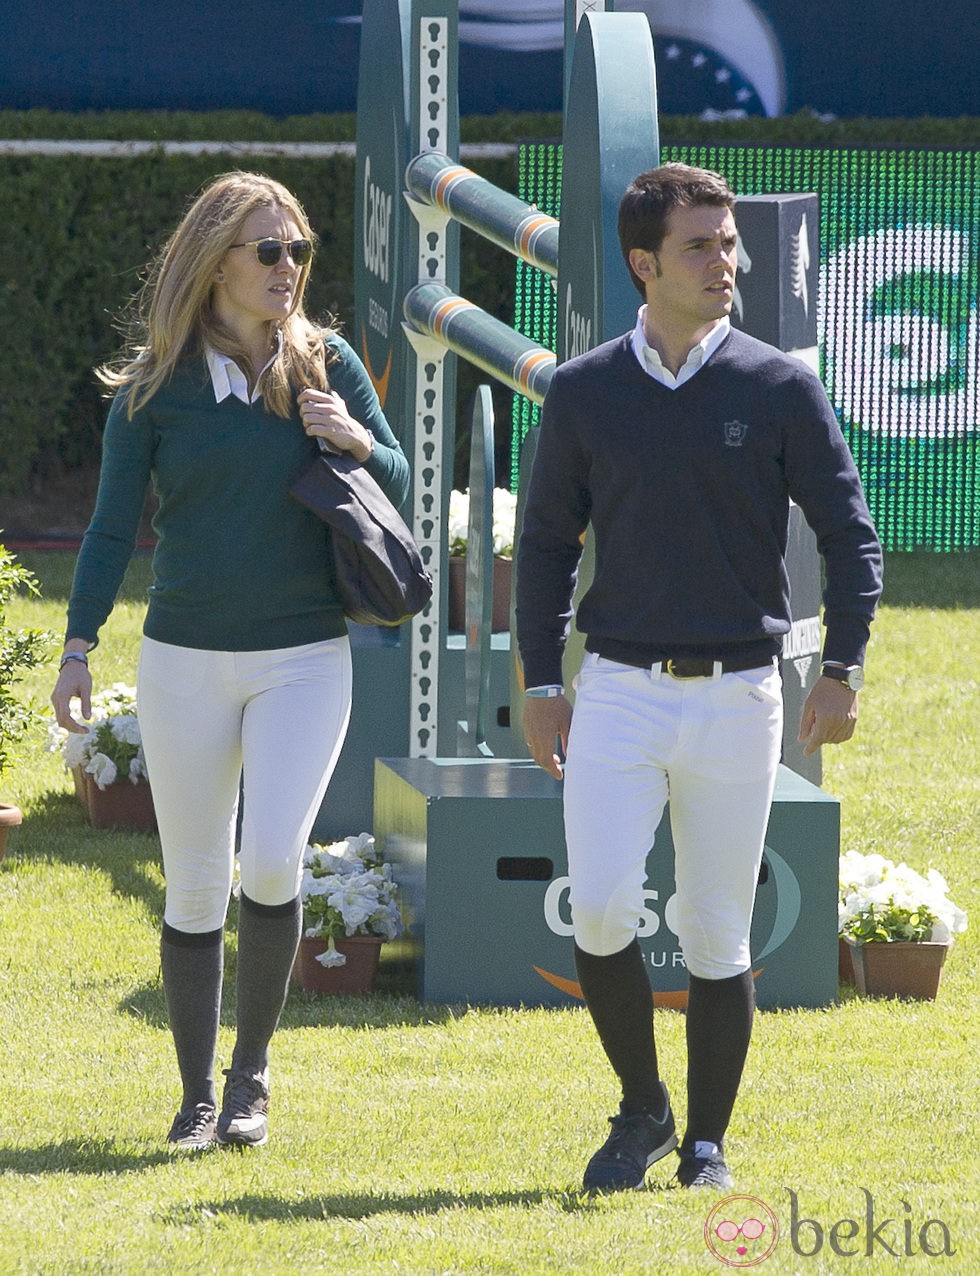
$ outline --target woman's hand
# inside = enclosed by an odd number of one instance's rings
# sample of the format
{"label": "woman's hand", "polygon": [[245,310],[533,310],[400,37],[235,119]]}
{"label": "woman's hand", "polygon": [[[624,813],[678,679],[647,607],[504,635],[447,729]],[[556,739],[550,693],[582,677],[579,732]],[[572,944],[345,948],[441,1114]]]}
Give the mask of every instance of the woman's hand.
{"label": "woman's hand", "polygon": [[342,397],[333,390],[322,391],[309,388],[302,391],[297,398],[303,427],[308,436],[322,438],[335,450],[349,453],[362,464],[369,458],[373,449],[373,434],[351,416]]}
{"label": "woman's hand", "polygon": [[81,716],[88,721],[92,717],[91,703],[92,679],[88,667],[80,660],[72,660],[65,663],[60,670],[56,684],[51,696],[51,702],[55,710],[57,722],[62,727],[74,733],[85,733],[88,728],[77,721],[71,714],[71,700],[76,697],[80,700]]}

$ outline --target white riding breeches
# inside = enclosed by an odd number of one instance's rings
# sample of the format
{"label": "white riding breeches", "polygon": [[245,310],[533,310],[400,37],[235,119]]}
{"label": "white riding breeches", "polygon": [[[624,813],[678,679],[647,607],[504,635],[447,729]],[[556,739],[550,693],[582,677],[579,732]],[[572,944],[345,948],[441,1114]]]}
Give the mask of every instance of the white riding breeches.
{"label": "white riding breeches", "polygon": [[783,711],[780,675],[775,665],[707,678],[676,679],[664,671],[636,668],[587,653],[578,678],[564,777],[564,810],[572,918],[576,942],[585,952],[602,956],[619,952],[634,939],[643,910],[647,859],[668,798],[675,857],[674,925],[688,971],[704,979],[725,979],[750,969],[749,933],[764,842],[781,749]]}
{"label": "white riding breeches", "polygon": [[162,847],[166,892],[165,921],[177,930],[202,934],[223,927],[233,877],[240,784],[244,795],[239,856],[242,890],[254,903],[280,905],[297,897],[302,871],[302,855],[346,735],[351,706],[352,670],[349,639],[345,638],[268,651],[226,652],[184,648],[143,638],[138,671],[138,715]]}

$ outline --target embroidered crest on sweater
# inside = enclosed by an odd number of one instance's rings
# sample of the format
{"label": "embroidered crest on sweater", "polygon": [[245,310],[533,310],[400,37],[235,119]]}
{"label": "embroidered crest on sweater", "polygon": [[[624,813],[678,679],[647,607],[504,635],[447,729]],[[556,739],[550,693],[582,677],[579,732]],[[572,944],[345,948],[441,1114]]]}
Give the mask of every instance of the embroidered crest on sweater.
{"label": "embroidered crest on sweater", "polygon": [[748,426],[742,422],[736,421],[731,421],[724,424],[724,437],[726,446],[733,447],[741,447],[748,432]]}

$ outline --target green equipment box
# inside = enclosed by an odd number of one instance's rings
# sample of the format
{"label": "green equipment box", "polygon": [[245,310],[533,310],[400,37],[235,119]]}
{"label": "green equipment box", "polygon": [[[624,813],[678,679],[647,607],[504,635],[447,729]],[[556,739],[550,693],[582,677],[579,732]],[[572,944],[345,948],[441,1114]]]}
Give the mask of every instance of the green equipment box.
{"label": "green equipment box", "polygon": [[[562,823],[561,785],[530,761],[477,758],[383,758],[376,761],[374,830],[379,849],[393,863],[407,926],[406,959],[413,968],[419,997],[427,1002],[568,1007],[580,999],[574,968]],[[768,830],[752,931],[753,966],[759,1007],[820,1007],[834,1002],[838,985],[837,907],[840,803],[804,778],[781,765]],[[674,889],[673,847],[666,813],[649,860],[648,903],[639,934],[657,1004],[682,1009],[686,1002],[686,972],[676,937],[668,926]]]}

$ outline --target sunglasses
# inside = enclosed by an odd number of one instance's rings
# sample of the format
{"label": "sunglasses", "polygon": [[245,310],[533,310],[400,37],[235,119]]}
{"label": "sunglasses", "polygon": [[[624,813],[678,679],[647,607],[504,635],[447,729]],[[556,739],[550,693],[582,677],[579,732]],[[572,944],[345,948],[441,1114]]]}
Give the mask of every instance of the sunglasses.
{"label": "sunglasses", "polygon": [[272,267],[278,264],[285,249],[296,266],[303,267],[311,261],[313,253],[313,244],[308,238],[287,241],[271,237],[229,245],[230,248],[247,247],[254,247],[258,262],[264,267]]}

